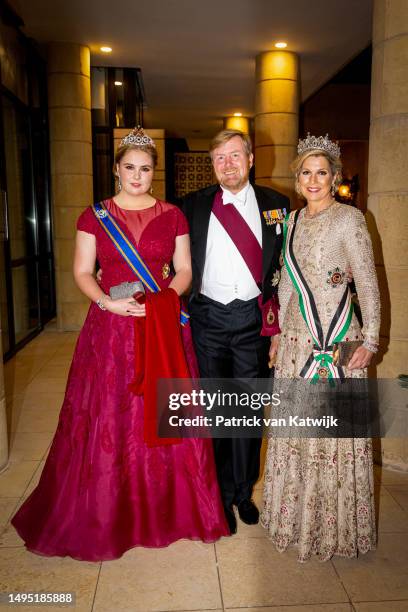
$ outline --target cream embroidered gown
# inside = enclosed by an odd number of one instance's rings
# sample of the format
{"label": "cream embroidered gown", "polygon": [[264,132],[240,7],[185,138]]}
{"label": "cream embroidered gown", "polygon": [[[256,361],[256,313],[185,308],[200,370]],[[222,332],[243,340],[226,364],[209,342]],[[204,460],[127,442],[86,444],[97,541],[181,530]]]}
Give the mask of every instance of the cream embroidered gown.
{"label": "cream embroidered gown", "polygon": [[[370,439],[296,438],[270,438],[266,458],[263,506],[260,520],[278,550],[282,552],[290,545],[297,544],[299,561],[306,561],[314,553],[322,561],[330,559],[334,555],[352,557],[376,547],[372,445]],[[345,339],[364,339],[378,344],[380,317],[379,294],[371,242],[362,212],[350,206],[337,203],[311,218],[305,216],[305,208],[300,212],[294,238],[294,253],[300,268],[314,296],[325,335],[345,288],[347,267],[351,267],[358,294],[364,325],[362,330],[354,314]],[[312,340],[299,308],[298,295],[285,269],[283,269],[279,288],[281,337],[275,372],[275,378],[297,378],[311,353]],[[345,370],[345,377],[366,377],[366,370]]]}

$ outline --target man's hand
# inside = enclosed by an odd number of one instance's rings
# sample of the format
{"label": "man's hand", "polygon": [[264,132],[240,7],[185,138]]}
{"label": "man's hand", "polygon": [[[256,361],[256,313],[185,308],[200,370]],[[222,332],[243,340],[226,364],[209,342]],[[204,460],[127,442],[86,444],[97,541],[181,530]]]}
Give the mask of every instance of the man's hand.
{"label": "man's hand", "polygon": [[269,352],[269,360],[268,364],[269,368],[271,368],[275,365],[279,344],[280,338],[280,334],[271,337],[271,342]]}

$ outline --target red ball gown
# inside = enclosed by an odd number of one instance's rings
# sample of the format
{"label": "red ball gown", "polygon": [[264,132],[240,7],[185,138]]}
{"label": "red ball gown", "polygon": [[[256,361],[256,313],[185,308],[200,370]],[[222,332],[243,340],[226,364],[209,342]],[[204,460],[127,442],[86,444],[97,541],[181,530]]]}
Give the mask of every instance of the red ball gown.
{"label": "red ball gown", "polygon": [[[70,556],[79,560],[98,561],[118,558],[127,550],[135,546],[162,547],[182,538],[213,542],[228,532],[218,488],[211,439],[183,439],[181,443],[149,447],[143,440],[144,397],[133,394],[127,389],[135,373],[134,352],[134,318],[119,316],[103,310],[92,303],[76,346],[56,433],[38,486],[13,518],[12,522],[30,551],[44,555]],[[165,277],[174,252],[176,236],[188,233],[187,223],[179,208],[158,200],[154,207],[139,211],[126,211],[118,207],[112,199],[104,203],[128,237],[135,245],[162,289],[168,287],[172,276]],[[103,271],[102,288],[108,294],[110,287],[135,278],[96,219],[91,208],[87,208],[78,219],[78,229],[95,235],[98,260]],[[183,331],[183,339],[187,360],[193,377],[198,374],[188,325]]]}

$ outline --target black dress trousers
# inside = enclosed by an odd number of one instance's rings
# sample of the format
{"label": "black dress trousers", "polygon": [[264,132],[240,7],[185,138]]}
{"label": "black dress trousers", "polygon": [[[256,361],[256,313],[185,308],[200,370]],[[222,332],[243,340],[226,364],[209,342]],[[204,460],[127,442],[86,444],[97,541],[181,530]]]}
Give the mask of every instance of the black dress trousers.
{"label": "black dress trousers", "polygon": [[[191,299],[189,308],[194,342],[201,378],[242,378],[269,377],[268,356],[270,341],[269,337],[261,337],[262,318],[257,299],[247,301],[235,300],[225,305],[201,295]],[[223,503],[228,509],[233,504],[239,504],[242,500],[251,498],[253,486],[259,476],[261,439],[237,438],[213,439],[217,472]]]}

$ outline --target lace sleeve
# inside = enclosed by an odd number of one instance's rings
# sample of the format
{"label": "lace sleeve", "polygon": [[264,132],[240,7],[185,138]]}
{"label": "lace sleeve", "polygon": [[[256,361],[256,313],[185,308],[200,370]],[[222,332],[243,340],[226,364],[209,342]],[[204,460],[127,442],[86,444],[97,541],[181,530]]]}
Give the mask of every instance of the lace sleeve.
{"label": "lace sleeve", "polygon": [[371,240],[363,214],[357,209],[351,208],[345,226],[344,245],[351,268],[355,283],[363,320],[362,333],[366,343],[378,345],[379,341],[380,315],[380,297]]}
{"label": "lace sleeve", "polygon": [[278,295],[280,308],[279,309],[279,326],[282,332],[287,308],[292,294],[295,289],[291,280],[289,276],[285,265],[283,265],[281,271],[281,276],[278,289]]}

